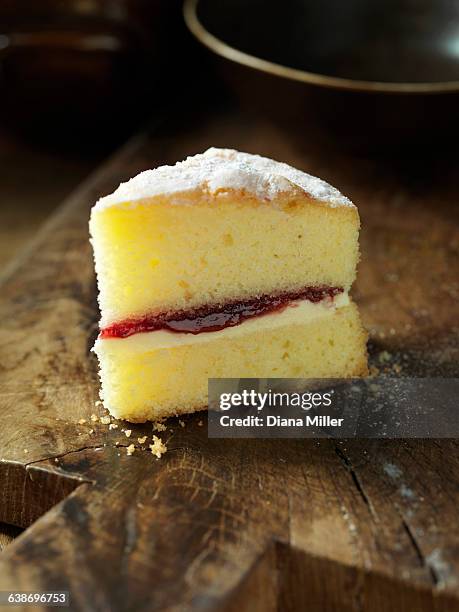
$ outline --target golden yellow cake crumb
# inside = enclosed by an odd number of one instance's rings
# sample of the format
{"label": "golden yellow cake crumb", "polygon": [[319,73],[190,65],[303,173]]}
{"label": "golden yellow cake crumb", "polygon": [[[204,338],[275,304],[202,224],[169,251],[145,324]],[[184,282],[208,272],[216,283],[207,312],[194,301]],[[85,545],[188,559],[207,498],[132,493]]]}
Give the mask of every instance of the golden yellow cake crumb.
{"label": "golden yellow cake crumb", "polygon": [[161,456],[167,452],[167,448],[160,438],[155,435],[153,435],[153,444],[149,445],[152,454],[156,456],[158,459],[162,457]]}
{"label": "golden yellow cake crumb", "polygon": [[135,451],[135,446],[134,444],[130,444],[126,449],[127,453],[128,456],[132,455]]}
{"label": "golden yellow cake crumb", "polygon": [[100,418],[100,422],[105,425],[110,424],[111,419],[110,418],[109,416],[103,416]]}
{"label": "golden yellow cake crumb", "polygon": [[141,437],[137,438],[137,439],[140,444],[144,444],[146,442],[147,438],[147,436],[145,436]]}
{"label": "golden yellow cake crumb", "polygon": [[390,361],[392,357],[390,353],[387,351],[385,350],[381,352],[378,357],[380,363],[386,363]]}
{"label": "golden yellow cake crumb", "polygon": [[132,432],[132,430],[125,430],[124,432],[126,437],[130,438],[129,437],[131,436]]}
{"label": "golden yellow cake crumb", "polygon": [[90,417],[91,421],[96,422],[100,419],[99,418],[96,414],[92,414]]}

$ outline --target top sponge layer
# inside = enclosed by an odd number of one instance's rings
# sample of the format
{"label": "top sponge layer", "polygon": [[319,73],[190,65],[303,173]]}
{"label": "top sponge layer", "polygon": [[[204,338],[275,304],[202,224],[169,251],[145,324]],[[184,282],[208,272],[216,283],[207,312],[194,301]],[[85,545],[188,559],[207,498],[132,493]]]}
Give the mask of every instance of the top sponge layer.
{"label": "top sponge layer", "polygon": [[[165,166],[143,172],[127,182],[120,185],[114,193],[99,200],[95,209],[101,209],[130,201],[134,202],[151,198],[156,196],[178,194],[185,192],[198,191],[211,196],[223,190],[239,190],[269,202],[275,202],[280,195],[293,195],[299,192],[330,207],[345,206],[353,207],[352,202],[333,187],[324,181],[294,168],[286,164],[256,155],[244,153],[229,149],[210,148],[202,154],[198,154],[172,166]],[[180,197],[174,203],[181,204]]]}
{"label": "top sponge layer", "polygon": [[90,225],[99,289],[102,327],[149,314],[172,313],[270,295],[294,292],[308,287],[327,286],[348,290],[354,280],[358,258],[359,215],[356,207],[329,184],[283,164],[256,156],[229,150],[211,149],[172,167],[164,167],[142,173],[97,203],[92,210]]}

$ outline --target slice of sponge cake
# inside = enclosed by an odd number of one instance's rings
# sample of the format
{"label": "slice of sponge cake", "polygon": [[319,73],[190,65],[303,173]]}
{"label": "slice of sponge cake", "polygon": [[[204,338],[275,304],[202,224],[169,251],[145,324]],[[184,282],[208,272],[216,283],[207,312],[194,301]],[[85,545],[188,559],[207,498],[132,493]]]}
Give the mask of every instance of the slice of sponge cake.
{"label": "slice of sponge cake", "polygon": [[102,396],[106,406],[115,416],[135,421],[197,410],[207,405],[207,380],[211,377],[334,377],[360,375],[366,372],[365,336],[357,311],[346,295],[355,277],[358,255],[359,216],[356,207],[336,190],[319,179],[272,160],[230,150],[213,149],[180,163],[144,172],[99,201],[92,210],[90,225],[98,279],[102,329],[95,347],[101,366]]}

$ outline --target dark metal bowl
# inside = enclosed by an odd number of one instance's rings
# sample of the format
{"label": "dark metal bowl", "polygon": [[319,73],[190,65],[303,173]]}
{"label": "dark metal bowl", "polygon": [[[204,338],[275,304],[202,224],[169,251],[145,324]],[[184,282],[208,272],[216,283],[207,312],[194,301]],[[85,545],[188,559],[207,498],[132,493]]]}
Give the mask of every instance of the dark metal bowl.
{"label": "dark metal bowl", "polygon": [[184,0],[184,18],[192,33],[219,57],[224,76],[236,92],[252,109],[272,114],[280,120],[289,122],[299,134],[337,140],[351,147],[378,149],[391,148],[396,152],[407,148],[426,151],[439,146],[454,146],[459,132],[459,2],[451,0],[285,0],[281,2],[266,0]]}

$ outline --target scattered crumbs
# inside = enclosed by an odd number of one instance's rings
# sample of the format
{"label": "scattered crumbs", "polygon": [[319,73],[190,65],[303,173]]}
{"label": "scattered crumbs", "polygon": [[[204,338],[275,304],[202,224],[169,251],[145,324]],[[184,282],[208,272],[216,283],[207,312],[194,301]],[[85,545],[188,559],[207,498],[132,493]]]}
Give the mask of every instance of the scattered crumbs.
{"label": "scattered crumbs", "polygon": [[114,430],[118,428],[118,424],[116,423],[110,423],[109,426],[109,430]]}
{"label": "scattered crumbs", "polygon": [[130,444],[127,448],[126,451],[128,456],[132,455],[135,451],[135,446],[134,444]]}
{"label": "scattered crumbs", "polygon": [[58,463],[59,459],[56,457],[55,459],[54,457],[54,462]]}
{"label": "scattered crumbs", "polygon": [[369,368],[370,377],[377,377],[380,373],[380,369],[373,365]]}
{"label": "scattered crumbs", "polygon": [[186,427],[185,426],[185,422],[183,420],[179,420],[179,423],[182,428]]}
{"label": "scattered crumbs", "polygon": [[383,467],[384,472],[391,478],[394,479],[399,479],[402,474],[402,472],[398,466],[392,463],[387,462]]}
{"label": "scattered crumbs", "polygon": [[91,421],[96,422],[98,421],[99,417],[97,415],[93,414],[90,417]]}
{"label": "scattered crumbs", "polygon": [[457,586],[457,579],[453,571],[450,563],[444,558],[444,554],[442,550],[438,548],[434,548],[430,554],[426,556],[426,562],[433,570],[440,580],[440,584],[443,586],[446,584],[452,587]]}
{"label": "scattered crumbs", "polygon": [[399,490],[401,495],[406,499],[411,500],[416,499],[416,496],[413,490],[404,484],[402,483]]}
{"label": "scattered crumbs", "polygon": [[100,422],[105,425],[110,424],[110,416],[103,416],[100,418]]}
{"label": "scattered crumbs", "polygon": [[389,335],[393,335],[392,336],[396,334],[396,330],[393,328],[391,328],[389,333],[391,334]]}
{"label": "scattered crumbs", "polygon": [[78,432],[77,435],[80,436],[81,434],[81,432]]}
{"label": "scattered crumbs", "polygon": [[132,432],[132,430],[128,429],[130,430],[124,430],[125,436],[129,438],[131,436]]}
{"label": "scattered crumbs", "polygon": [[97,400],[94,405],[97,407],[98,406],[102,406],[103,404],[104,403],[100,400]]}
{"label": "scattered crumbs", "polygon": [[140,444],[144,444],[146,442],[147,438],[147,436],[145,436],[141,437],[137,438],[137,439]]}
{"label": "scattered crumbs", "polygon": [[401,365],[397,364],[394,364],[393,367],[393,369],[396,374],[400,374],[402,372],[402,368]]}
{"label": "scattered crumbs", "polygon": [[24,453],[28,453],[29,452],[28,449],[24,449]]}
{"label": "scattered crumbs", "polygon": [[201,419],[198,423],[198,426],[201,427],[203,426],[203,422]]}
{"label": "scattered crumbs", "polygon": [[94,429],[90,429],[89,432],[89,434],[93,434],[94,433]]}
{"label": "scattered crumbs", "polygon": [[79,418],[78,424],[82,425],[86,423],[86,419],[82,418],[80,420]]}
{"label": "scattered crumbs", "polygon": [[115,444],[116,447],[119,446],[120,442],[118,441],[116,441]]}
{"label": "scattered crumbs", "polygon": [[155,435],[153,435],[153,444],[149,445],[152,454],[156,456],[159,460],[163,454],[167,452],[167,448],[160,438]]}
{"label": "scattered crumbs", "polygon": [[388,351],[384,350],[379,354],[378,358],[381,363],[386,363],[391,360],[391,355]]}
{"label": "scattered crumbs", "polygon": [[166,429],[166,427],[162,422],[158,421],[153,423],[153,431],[159,431],[157,432],[165,431]]}

